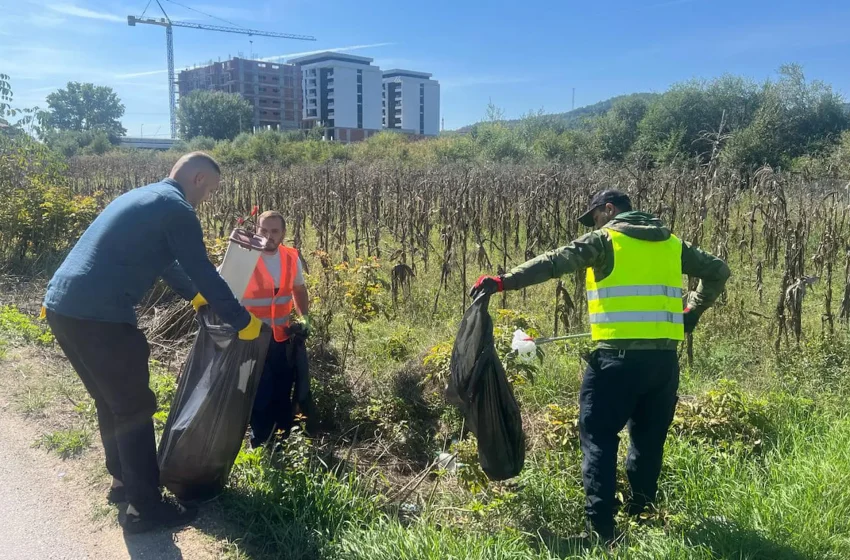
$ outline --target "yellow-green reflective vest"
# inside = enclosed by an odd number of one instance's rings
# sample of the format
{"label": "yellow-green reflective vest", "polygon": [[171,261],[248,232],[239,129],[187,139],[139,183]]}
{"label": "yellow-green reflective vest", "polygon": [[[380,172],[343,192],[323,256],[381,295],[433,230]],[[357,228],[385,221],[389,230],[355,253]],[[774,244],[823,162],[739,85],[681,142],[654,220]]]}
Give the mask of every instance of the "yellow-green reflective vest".
{"label": "yellow-green reflective vest", "polygon": [[640,240],[607,228],[613,246],[614,266],[610,275],[597,283],[592,267],[587,270],[587,296],[592,336],[593,340],[657,339],[684,340],[682,289],[682,242],[672,234],[669,239],[662,242]]}

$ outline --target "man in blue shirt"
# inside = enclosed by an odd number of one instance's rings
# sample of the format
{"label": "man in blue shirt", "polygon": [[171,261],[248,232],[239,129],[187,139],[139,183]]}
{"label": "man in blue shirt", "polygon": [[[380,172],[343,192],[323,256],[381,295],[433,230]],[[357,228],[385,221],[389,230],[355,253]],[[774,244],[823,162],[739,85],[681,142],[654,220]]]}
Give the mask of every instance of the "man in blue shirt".
{"label": "man in blue shirt", "polygon": [[86,230],[49,283],[44,303],[48,322],[57,341],[94,400],[108,469],[114,480],[109,499],[114,502],[128,501],[127,511],[121,522],[127,532],[141,532],[160,527],[181,525],[192,521],[196,512],[162,499],[152,417],[157,407],[155,396],[149,387],[149,346],[143,333],[137,326],[135,307],[160,276],[184,299],[192,300],[196,307],[207,302],[221,319],[237,330],[243,341],[258,338],[262,323],[239,303],[208,258],[195,208],[219,187],[220,167],[210,156],[196,151],[181,157],[165,180],[133,190],[113,200]]}

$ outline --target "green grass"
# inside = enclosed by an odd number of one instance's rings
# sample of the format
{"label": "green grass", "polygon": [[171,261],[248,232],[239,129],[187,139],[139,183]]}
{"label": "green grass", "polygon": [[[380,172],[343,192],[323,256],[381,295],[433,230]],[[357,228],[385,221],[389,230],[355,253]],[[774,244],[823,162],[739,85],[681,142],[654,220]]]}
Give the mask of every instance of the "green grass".
{"label": "green grass", "polygon": [[71,428],[73,429],[59,430],[43,435],[36,445],[58,454],[61,458],[65,459],[78,456],[84,452],[92,444],[92,436],[90,431],[86,428],[81,429]]}
{"label": "green grass", "polygon": [[43,389],[37,389],[29,388],[17,397],[17,402],[20,412],[27,416],[36,417],[43,417],[45,410],[52,400],[52,396]]}

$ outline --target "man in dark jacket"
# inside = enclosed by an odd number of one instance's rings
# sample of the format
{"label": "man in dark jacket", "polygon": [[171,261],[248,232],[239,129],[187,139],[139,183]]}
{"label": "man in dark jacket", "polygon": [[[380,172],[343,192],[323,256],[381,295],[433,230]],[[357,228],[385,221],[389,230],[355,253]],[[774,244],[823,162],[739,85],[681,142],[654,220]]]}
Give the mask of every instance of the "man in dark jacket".
{"label": "man in dark jacket", "polygon": [[245,340],[258,338],[262,323],[239,303],[208,258],[195,208],[219,187],[220,168],[210,156],[197,152],[181,157],[165,180],[130,191],[112,201],[89,226],[50,281],[44,303],[47,320],[59,344],[95,402],[107,468],[113,478],[109,501],[129,503],[121,522],[127,532],[140,532],[160,527],[182,525],[192,520],[195,512],[161,498],[152,416],[158,404],[149,386],[149,347],[143,332],[138,329],[135,307],[160,276],[180,295],[198,305],[206,303]]}
{"label": "man in dark jacket", "polygon": [[[614,519],[618,433],[628,425],[631,442],[625,466],[632,492],[625,509],[629,515],[640,515],[656,498],[664,444],[675,410],[679,380],[677,347],[685,334],[693,331],[702,313],[711,306],[723,290],[730,273],[728,266],[721,260],[677,238],[651,214],[633,211],[628,196],[613,189],[595,194],[580,222],[597,229],[561,248],[543,254],[498,277],[483,276],[474,284],[473,293],[517,290],[587,268],[587,295],[592,335],[598,346],[589,359],[581,389],[579,425],[588,528],[605,541],[613,541],[616,535]],[[687,307],[682,306],[682,274],[701,278],[698,288],[689,294]]]}

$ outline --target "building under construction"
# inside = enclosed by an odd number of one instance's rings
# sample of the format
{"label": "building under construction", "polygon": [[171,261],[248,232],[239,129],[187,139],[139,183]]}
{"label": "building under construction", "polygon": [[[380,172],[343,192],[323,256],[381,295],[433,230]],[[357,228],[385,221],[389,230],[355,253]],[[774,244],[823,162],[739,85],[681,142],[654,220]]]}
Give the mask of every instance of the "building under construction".
{"label": "building under construction", "polygon": [[301,73],[297,65],[276,63],[240,58],[233,58],[223,62],[214,62],[206,66],[181,71],[178,76],[178,93],[182,97],[196,90],[208,90],[239,94],[253,105],[254,113],[253,123],[246,123],[245,131],[268,128],[286,130],[300,129],[302,120],[302,98]]}

